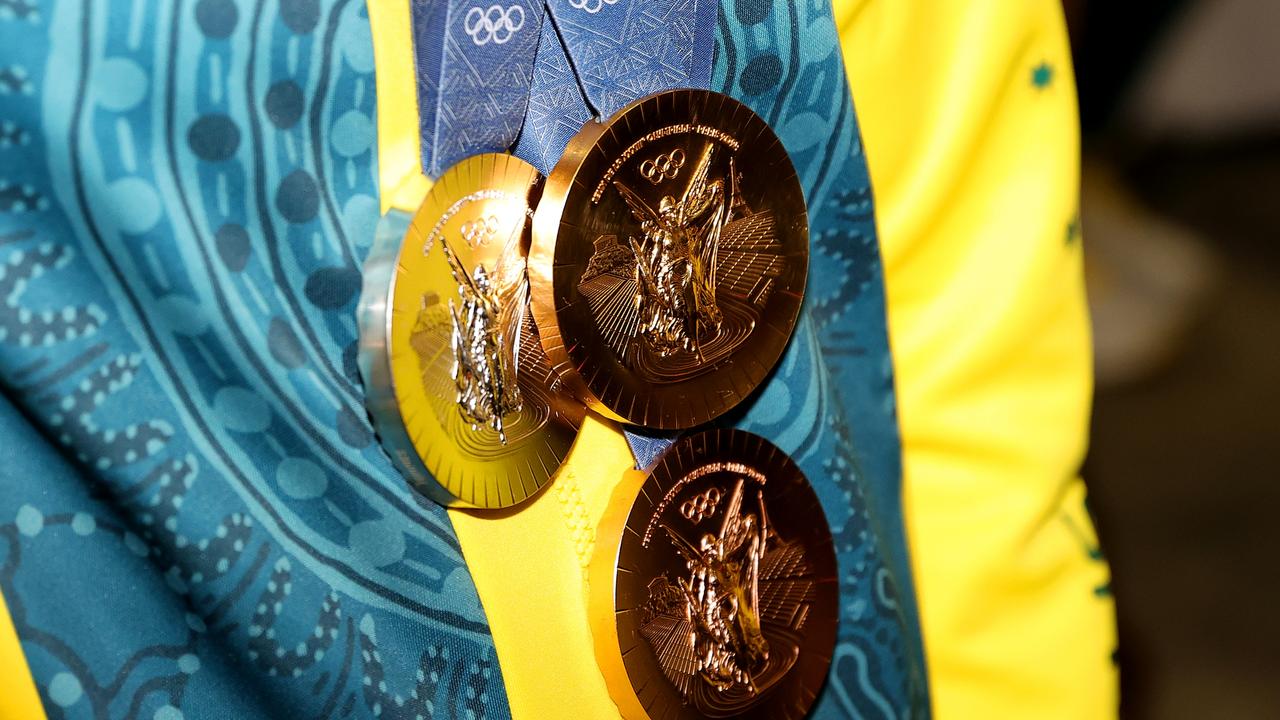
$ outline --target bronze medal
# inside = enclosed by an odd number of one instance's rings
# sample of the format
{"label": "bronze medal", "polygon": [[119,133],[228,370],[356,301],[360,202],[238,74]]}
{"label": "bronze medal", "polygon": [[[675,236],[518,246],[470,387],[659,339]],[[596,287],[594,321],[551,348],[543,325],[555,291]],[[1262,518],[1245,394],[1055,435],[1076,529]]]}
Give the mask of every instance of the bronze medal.
{"label": "bronze medal", "polygon": [[834,648],[838,607],[838,588],[833,541],[815,491],[789,456],[763,438],[742,431],[717,429],[681,438],[666,452],[646,479],[621,484],[600,528],[590,569],[589,603],[597,658],[612,696],[625,718],[802,718],[825,680]]}
{"label": "bronze medal", "polygon": [[536,168],[510,155],[486,154],[470,157],[447,170],[431,188],[402,236],[385,238],[366,262],[365,290],[361,300],[360,360],[367,391],[367,403],[380,439],[397,465],[424,494],[442,504],[478,508],[505,508],[529,498],[550,479],[573,444],[586,409],[564,392],[541,346],[529,308],[526,266],[530,220],[542,179]]}
{"label": "bronze medal", "polygon": [[595,411],[618,420],[659,429],[690,428],[717,417],[748,396],[776,363],[790,336],[802,302],[808,263],[808,224],[803,192],[786,151],[768,125],[746,106],[726,96],[704,90],[674,90],[651,95],[628,105],[604,123],[589,122],[572,140],[550,176],[536,215],[530,261],[534,313],[547,354],[566,384]]}

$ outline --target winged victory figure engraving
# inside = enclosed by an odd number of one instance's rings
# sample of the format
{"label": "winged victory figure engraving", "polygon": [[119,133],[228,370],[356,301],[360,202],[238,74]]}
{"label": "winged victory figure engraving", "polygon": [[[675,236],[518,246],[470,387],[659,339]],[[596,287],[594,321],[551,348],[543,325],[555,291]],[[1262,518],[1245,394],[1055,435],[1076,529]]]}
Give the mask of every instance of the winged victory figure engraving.
{"label": "winged victory figure engraving", "polygon": [[662,358],[681,350],[693,353],[701,360],[701,345],[704,338],[719,332],[723,317],[716,300],[718,254],[721,236],[734,205],[734,162],[730,157],[727,178],[710,179],[714,148],[709,143],[701,154],[683,194],[678,198],[668,195],[662,196],[656,208],[650,207],[641,196],[620,181],[614,181],[614,185],[639,223],[643,238],[627,237],[635,262],[634,277],[636,285],[634,303],[639,315],[638,332]]}
{"label": "winged victory figure engraving", "polygon": [[459,303],[450,298],[451,343],[454,359],[451,373],[456,389],[456,403],[461,416],[475,431],[484,425],[497,432],[502,443],[507,443],[503,417],[522,410],[522,397],[517,378],[520,356],[520,331],[528,305],[529,284],[525,270],[525,261],[518,251],[522,227],[518,225],[509,238],[492,272],[479,263],[470,274],[445,240],[441,243],[453,277],[458,284]]}
{"label": "winged victory figure engraving", "polygon": [[744,481],[740,478],[732,491],[718,532],[703,534],[696,546],[669,526],[662,525],[690,571],[688,578],[680,578],[676,585],[684,599],[686,620],[690,623],[694,662],[698,675],[713,688],[722,691],[744,685],[752,694],[757,690],[753,675],[769,659],[769,646],[761,627],[760,590],[761,566],[769,536],[768,518],[761,493],[757,493],[758,513],[743,512]]}

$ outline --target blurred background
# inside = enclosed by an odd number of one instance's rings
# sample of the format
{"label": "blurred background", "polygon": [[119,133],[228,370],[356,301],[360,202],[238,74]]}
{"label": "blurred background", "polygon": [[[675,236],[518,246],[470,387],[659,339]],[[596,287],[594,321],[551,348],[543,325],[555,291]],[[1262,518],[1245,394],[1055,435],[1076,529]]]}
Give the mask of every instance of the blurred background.
{"label": "blurred background", "polygon": [[1086,144],[1081,205],[1087,274],[1095,331],[1097,383],[1091,450],[1084,471],[1104,548],[1111,562],[1119,616],[1122,716],[1133,719],[1280,718],[1280,472],[1275,461],[1280,438],[1280,3],[1275,0],[1067,0]]}

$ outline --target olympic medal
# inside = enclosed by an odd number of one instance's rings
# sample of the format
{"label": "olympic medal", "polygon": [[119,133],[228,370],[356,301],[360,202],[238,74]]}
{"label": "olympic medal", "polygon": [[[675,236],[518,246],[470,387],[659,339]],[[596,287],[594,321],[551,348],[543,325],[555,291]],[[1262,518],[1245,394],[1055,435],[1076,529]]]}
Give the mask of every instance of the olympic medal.
{"label": "olympic medal", "polygon": [[360,364],[367,391],[367,404],[380,440],[413,485],[433,500],[453,507],[504,508],[528,499],[552,477],[575,440],[586,409],[563,390],[539,341],[529,306],[529,286],[526,270],[530,218],[543,182],[536,168],[505,154],[475,155],[450,168],[437,180],[403,232],[384,232],[366,265],[360,315]]}
{"label": "olympic medal", "polygon": [[737,430],[715,429],[683,437],[666,452],[648,476],[620,484],[601,524],[589,570],[589,610],[597,659],[613,700],[628,720],[677,718],[732,717],[787,719],[804,717],[824,682],[834,649],[838,614],[838,585],[833,540],[815,491],[789,456],[763,438]]}
{"label": "olympic medal", "polygon": [[789,339],[801,305],[807,274],[809,235],[803,191],[785,149],[767,124],[746,106],[722,94],[700,90],[675,90],[651,95],[628,105],[605,122],[590,122],[573,138],[549,178],[535,217],[529,270],[533,291],[533,311],[549,358],[568,386],[592,409],[614,419],[658,429],[690,428],[719,416],[748,396],[774,366]]}

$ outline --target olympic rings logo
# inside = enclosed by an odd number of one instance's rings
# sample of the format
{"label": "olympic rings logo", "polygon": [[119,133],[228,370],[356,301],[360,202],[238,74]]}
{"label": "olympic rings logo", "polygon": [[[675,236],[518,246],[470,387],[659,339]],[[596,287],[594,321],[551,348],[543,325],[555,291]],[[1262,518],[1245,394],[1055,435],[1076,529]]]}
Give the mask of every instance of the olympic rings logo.
{"label": "olympic rings logo", "polygon": [[686,162],[686,156],[683,150],[677,148],[666,154],[660,154],[655,158],[643,161],[639,167],[639,171],[642,176],[655,185],[667,180],[676,178],[680,170]]}
{"label": "olympic rings logo", "polygon": [[522,6],[515,4],[505,7],[496,4],[483,9],[477,6],[470,9],[464,18],[463,29],[477,47],[492,43],[499,45],[506,43],[523,27],[525,20],[525,12]]}
{"label": "olympic rings logo", "polygon": [[472,248],[487,244],[494,239],[499,229],[499,221],[497,217],[490,215],[463,224],[460,231],[463,240]]}
{"label": "olympic rings logo", "polygon": [[600,12],[605,5],[614,5],[620,0],[569,0],[569,5],[577,9],[583,10],[589,14],[594,14]]}
{"label": "olympic rings logo", "polygon": [[714,513],[722,497],[721,491],[717,487],[713,487],[700,494],[683,502],[680,506],[680,514],[696,524]]}

